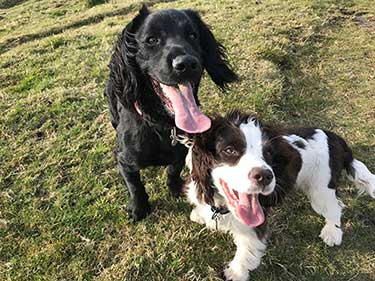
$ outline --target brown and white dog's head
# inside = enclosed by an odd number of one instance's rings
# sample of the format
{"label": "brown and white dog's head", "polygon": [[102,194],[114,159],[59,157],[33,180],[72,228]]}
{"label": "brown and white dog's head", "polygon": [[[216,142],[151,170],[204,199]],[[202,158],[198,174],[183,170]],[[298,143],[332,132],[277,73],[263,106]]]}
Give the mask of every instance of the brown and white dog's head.
{"label": "brown and white dog's head", "polygon": [[270,164],[270,153],[265,149],[267,146],[263,144],[268,141],[267,128],[262,127],[261,123],[253,116],[246,114],[242,114],[236,111],[228,114],[225,118],[221,117],[217,117],[213,120],[211,129],[208,131],[195,137],[194,144],[191,150],[191,170],[192,180],[196,183],[198,198],[210,205],[215,205],[214,196],[216,192],[223,197],[228,208],[240,221],[249,226],[255,227],[261,225],[266,219],[258,198],[259,194],[268,195],[273,192],[276,184],[275,176]]}

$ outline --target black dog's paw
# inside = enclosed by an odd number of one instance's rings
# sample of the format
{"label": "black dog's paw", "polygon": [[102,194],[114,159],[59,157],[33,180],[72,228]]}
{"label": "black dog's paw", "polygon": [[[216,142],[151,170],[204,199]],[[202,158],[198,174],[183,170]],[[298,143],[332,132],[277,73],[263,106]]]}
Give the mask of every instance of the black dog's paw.
{"label": "black dog's paw", "polygon": [[173,180],[167,180],[167,184],[172,195],[173,196],[176,198],[180,198],[183,194],[183,189],[184,181],[180,178]]}
{"label": "black dog's paw", "polygon": [[149,214],[151,213],[151,208],[147,200],[144,202],[140,202],[136,203],[132,202],[130,203],[127,209],[129,215],[133,220],[135,222],[139,221],[143,219]]}

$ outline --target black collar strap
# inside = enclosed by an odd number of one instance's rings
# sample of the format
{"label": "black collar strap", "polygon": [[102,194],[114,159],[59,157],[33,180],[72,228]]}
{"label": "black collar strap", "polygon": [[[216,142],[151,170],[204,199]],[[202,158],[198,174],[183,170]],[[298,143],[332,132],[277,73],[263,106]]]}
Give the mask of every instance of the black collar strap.
{"label": "black collar strap", "polygon": [[230,212],[226,207],[222,206],[217,207],[215,206],[211,206],[211,211],[213,212],[212,219],[218,219],[216,218],[220,215],[224,215]]}

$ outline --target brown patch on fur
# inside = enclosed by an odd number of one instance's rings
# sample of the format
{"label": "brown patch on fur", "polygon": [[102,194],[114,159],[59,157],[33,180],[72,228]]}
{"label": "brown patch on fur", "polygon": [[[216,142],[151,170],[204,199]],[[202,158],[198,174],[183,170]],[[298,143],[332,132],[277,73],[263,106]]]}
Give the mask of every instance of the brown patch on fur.
{"label": "brown patch on fur", "polygon": [[192,167],[191,176],[192,180],[196,183],[198,200],[203,201],[210,205],[214,204],[213,195],[214,197],[214,190],[212,186],[213,185],[211,175],[210,173],[214,163],[214,158],[211,152],[208,151],[206,134],[203,134],[199,137],[195,138],[194,144],[192,148]]}
{"label": "brown patch on fur", "polygon": [[267,162],[271,167],[275,175],[276,181],[276,185],[275,190],[268,196],[260,195],[260,202],[263,207],[270,207],[281,203],[284,197],[293,189],[299,172],[302,166],[302,160],[299,152],[288,143],[283,137],[284,133],[284,129],[268,128],[264,127],[263,130],[266,136],[267,144],[263,148],[265,157]]}

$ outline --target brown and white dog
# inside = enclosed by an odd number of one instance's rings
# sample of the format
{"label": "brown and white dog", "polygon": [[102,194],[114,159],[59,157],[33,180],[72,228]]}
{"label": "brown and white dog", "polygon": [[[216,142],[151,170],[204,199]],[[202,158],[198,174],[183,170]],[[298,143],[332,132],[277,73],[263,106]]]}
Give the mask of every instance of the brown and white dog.
{"label": "brown and white dog", "polygon": [[295,186],[303,190],[309,199],[313,209],[325,218],[326,223],[319,235],[328,246],[340,245],[342,241],[341,216],[343,203],[336,197],[336,190],[342,170],[346,171],[348,177],[360,190],[375,198],[375,177],[363,163],[353,158],[351,150],[342,138],[331,132],[313,128],[296,128],[278,129],[264,125],[254,116],[234,111],[224,117],[217,117],[213,120],[211,130],[197,135],[187,157],[187,164],[191,172],[191,180],[185,188],[189,201],[195,206],[190,215],[190,220],[232,233],[237,249],[234,257],[224,272],[226,280],[248,280],[249,271],[257,268],[266,249],[265,221],[267,208],[276,205]]}

